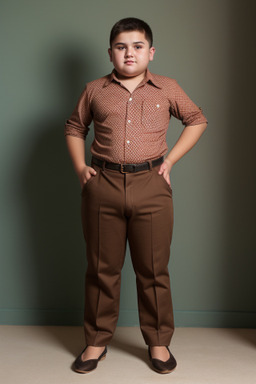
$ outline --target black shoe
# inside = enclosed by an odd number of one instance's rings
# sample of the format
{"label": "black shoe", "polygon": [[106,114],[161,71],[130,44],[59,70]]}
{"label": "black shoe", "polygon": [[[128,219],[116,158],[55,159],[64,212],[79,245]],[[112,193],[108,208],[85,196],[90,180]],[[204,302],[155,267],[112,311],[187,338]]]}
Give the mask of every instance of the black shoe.
{"label": "black shoe", "polygon": [[76,372],[83,373],[88,373],[97,368],[98,362],[106,358],[107,348],[106,346],[104,350],[101,354],[97,359],[91,359],[84,361],[82,361],[82,355],[86,349],[88,347],[86,346],[85,348],[77,358],[74,363],[73,366],[73,367]]}
{"label": "black shoe", "polygon": [[152,358],[150,350],[150,345],[148,348],[149,357],[153,367],[156,372],[163,374],[169,373],[173,371],[176,368],[177,364],[177,363],[174,357],[167,346],[166,347],[170,355],[169,359],[167,361],[163,361],[155,358]]}

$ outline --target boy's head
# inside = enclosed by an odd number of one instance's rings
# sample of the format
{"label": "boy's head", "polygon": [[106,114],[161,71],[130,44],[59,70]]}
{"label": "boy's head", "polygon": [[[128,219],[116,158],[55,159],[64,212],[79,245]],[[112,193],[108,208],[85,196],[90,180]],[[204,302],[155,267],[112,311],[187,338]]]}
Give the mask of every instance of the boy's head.
{"label": "boy's head", "polygon": [[152,31],[150,27],[147,23],[142,20],[136,18],[128,17],[130,18],[126,18],[122,19],[115,24],[112,28],[110,35],[110,49],[112,46],[112,44],[114,40],[117,36],[118,35],[123,32],[139,31],[143,33],[144,33],[145,37],[149,44],[149,47],[152,47],[153,43],[153,36]]}
{"label": "boy's head", "polygon": [[112,28],[110,36],[110,47],[108,50],[110,61],[113,63],[114,67],[120,78],[133,78],[144,75],[149,62],[153,60],[155,49],[152,45],[152,32],[149,26],[142,20],[134,18],[127,18],[119,21]]}

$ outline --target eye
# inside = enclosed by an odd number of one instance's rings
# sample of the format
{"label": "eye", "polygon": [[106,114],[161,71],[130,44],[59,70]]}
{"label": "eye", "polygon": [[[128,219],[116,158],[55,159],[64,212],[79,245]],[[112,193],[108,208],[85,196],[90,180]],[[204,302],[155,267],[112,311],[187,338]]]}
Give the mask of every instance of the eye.
{"label": "eye", "polygon": [[135,48],[138,49],[142,49],[142,46],[138,45],[136,45]]}
{"label": "eye", "polygon": [[122,46],[117,47],[118,50],[124,50],[124,47]]}

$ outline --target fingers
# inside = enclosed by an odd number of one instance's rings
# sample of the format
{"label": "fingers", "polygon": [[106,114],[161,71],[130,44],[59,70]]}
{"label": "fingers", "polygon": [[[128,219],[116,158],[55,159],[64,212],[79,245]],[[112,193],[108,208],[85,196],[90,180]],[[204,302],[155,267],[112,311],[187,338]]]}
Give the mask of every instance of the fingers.
{"label": "fingers", "polygon": [[89,179],[90,181],[91,177],[95,176],[97,174],[96,170],[95,170],[91,167],[87,167],[86,171],[85,172],[84,183],[86,183]]}
{"label": "fingers", "polygon": [[160,167],[159,171],[158,172],[159,175],[162,175],[170,187],[171,184],[170,181],[170,172],[168,164],[165,162],[163,162]]}
{"label": "fingers", "polygon": [[162,175],[166,168],[166,164],[164,163],[162,163],[158,172],[160,176],[161,175]]}
{"label": "fingers", "polygon": [[162,176],[163,176],[168,185],[170,185],[170,177],[168,171],[165,170]]}
{"label": "fingers", "polygon": [[95,169],[91,167],[88,167],[89,174],[92,175],[96,175],[97,173]]}
{"label": "fingers", "polygon": [[97,172],[96,171],[94,168],[87,166],[85,170],[84,176],[85,174],[86,181],[90,179],[92,177],[90,176],[95,176]]}
{"label": "fingers", "polygon": [[92,177],[96,175],[97,173],[95,169],[89,166],[85,166],[79,177],[80,181],[81,187],[88,182],[91,178]]}

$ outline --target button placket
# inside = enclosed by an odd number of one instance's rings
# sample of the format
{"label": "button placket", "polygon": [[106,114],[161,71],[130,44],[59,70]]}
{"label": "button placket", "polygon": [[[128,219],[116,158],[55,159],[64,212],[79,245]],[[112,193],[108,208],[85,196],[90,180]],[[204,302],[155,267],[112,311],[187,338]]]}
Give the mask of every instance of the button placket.
{"label": "button placket", "polygon": [[132,96],[130,96],[128,100],[127,107],[126,125],[125,138],[125,148],[128,144],[129,147],[130,141],[127,137],[127,128],[130,128],[131,120],[129,117],[130,115],[130,105],[133,100]]}

